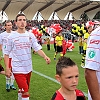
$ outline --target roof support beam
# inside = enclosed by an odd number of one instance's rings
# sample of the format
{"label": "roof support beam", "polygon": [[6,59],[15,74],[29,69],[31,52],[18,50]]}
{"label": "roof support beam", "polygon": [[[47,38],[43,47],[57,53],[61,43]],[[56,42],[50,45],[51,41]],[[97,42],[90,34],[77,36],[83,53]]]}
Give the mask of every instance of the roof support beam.
{"label": "roof support beam", "polygon": [[6,11],[5,10],[8,6],[10,4],[11,0],[7,0],[5,5],[3,6],[2,11]]}
{"label": "roof support beam", "polygon": [[93,7],[84,11],[86,13],[95,9],[99,8],[100,7],[100,3],[99,5]]}
{"label": "roof support beam", "polygon": [[65,8],[66,7],[70,6],[71,4],[75,2],[75,0],[72,0],[74,1],[69,1],[71,2],[67,3],[60,7],[55,10],[54,12],[60,11],[60,10]]}
{"label": "roof support beam", "polygon": [[22,12],[32,4],[35,0],[29,0],[31,1],[27,3],[20,11]]}
{"label": "roof support beam", "polygon": [[52,0],[49,2],[48,3],[38,10],[40,12],[45,9],[49,6],[53,4],[56,0]]}
{"label": "roof support beam", "polygon": [[69,11],[72,12],[73,12],[86,6],[93,2],[94,1],[91,1],[87,2]]}

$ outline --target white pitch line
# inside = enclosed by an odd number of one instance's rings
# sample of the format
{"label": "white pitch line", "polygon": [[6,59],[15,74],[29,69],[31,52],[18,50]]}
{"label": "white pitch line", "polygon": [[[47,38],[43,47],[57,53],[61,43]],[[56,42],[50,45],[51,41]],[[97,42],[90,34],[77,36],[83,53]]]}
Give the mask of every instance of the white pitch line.
{"label": "white pitch line", "polygon": [[[54,82],[60,84],[58,81],[53,78],[52,78],[41,73],[34,70],[31,72],[35,72],[33,73],[37,74],[41,76]],[[88,97],[87,93],[83,92],[86,97]]]}

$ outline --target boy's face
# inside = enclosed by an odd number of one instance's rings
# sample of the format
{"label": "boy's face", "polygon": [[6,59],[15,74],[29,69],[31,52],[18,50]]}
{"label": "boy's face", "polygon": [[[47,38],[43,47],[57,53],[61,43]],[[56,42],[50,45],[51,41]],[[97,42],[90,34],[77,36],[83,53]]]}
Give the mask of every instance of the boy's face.
{"label": "boy's face", "polygon": [[57,35],[62,36],[62,33],[61,32]]}
{"label": "boy's face", "polygon": [[64,89],[69,90],[67,91],[71,91],[75,90],[77,85],[78,85],[78,81],[79,75],[78,67],[76,66],[71,67],[69,66],[68,68],[64,68],[63,67],[61,76],[57,75],[56,74],[56,79],[60,82],[62,86],[60,86]]}
{"label": "boy's face", "polygon": [[25,16],[19,16],[17,19],[17,20],[16,24],[18,28],[23,29],[26,27],[26,20]]}
{"label": "boy's face", "polygon": [[92,26],[88,28],[88,32],[91,33],[93,30]]}

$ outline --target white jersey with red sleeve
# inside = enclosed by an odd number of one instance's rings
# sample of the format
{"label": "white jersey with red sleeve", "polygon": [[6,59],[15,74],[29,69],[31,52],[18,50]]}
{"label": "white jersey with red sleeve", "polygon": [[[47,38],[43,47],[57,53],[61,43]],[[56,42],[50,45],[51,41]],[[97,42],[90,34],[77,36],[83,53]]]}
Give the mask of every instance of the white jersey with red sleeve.
{"label": "white jersey with red sleeve", "polygon": [[10,51],[12,51],[12,57],[13,55],[12,60],[12,72],[15,73],[21,73],[26,74],[32,71],[32,67],[31,52],[31,47],[36,51],[40,50],[41,48],[42,50],[41,44],[40,46],[37,42],[37,40],[33,33],[29,32],[25,31],[27,32],[21,34],[15,31],[16,32],[14,32],[10,35],[8,36],[7,47],[6,49],[5,47],[5,54],[8,55],[10,54]]}
{"label": "white jersey with red sleeve", "polygon": [[[2,52],[4,57],[4,51],[6,47],[7,41],[7,37],[14,31],[11,31],[11,33],[7,33],[5,30],[4,32],[0,34],[0,45],[2,45]],[[12,54],[10,52],[9,58],[13,57],[12,56]]]}
{"label": "white jersey with red sleeve", "polygon": [[92,70],[96,70],[96,72],[99,84],[100,84],[100,27],[99,27],[95,29],[91,34],[88,41],[87,48],[86,57],[85,64],[85,68],[92,69]]}

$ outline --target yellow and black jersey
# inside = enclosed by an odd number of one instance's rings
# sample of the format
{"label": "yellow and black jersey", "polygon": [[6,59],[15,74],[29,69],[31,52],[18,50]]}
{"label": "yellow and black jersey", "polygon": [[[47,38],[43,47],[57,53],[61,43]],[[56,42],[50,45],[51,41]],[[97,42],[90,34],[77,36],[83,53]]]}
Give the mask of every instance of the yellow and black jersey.
{"label": "yellow and black jersey", "polygon": [[56,36],[55,40],[56,42],[56,46],[62,46],[63,38],[62,36]]}
{"label": "yellow and black jersey", "polygon": [[84,36],[84,42],[85,40],[83,47],[83,50],[86,50],[87,48],[87,41],[86,40],[89,38],[90,34],[89,33],[85,33]]}

